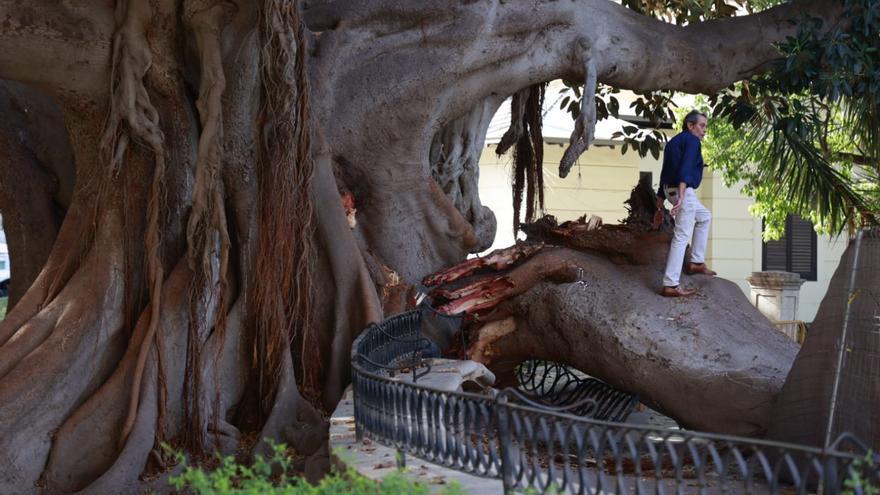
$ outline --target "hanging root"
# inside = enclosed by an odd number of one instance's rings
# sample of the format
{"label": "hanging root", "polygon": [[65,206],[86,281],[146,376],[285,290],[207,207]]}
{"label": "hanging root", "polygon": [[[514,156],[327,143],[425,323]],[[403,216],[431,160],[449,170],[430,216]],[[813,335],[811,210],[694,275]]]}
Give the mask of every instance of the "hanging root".
{"label": "hanging root", "polygon": [[540,83],[519,91],[513,95],[511,105],[511,123],[498,145],[496,152],[500,156],[514,145],[513,194],[513,227],[515,232],[519,229],[521,208],[523,199],[523,190],[526,189],[526,222],[534,221],[536,213],[544,208],[543,175],[543,154],[542,113],[546,84]]}
{"label": "hanging root", "polygon": [[137,411],[145,362],[158,330],[161,307],[160,299],[164,278],[164,268],[160,258],[161,242],[159,223],[162,206],[163,181],[166,167],[165,158],[164,136],[159,126],[158,113],[152,103],[142,80],[151,66],[151,54],[143,23],[151,17],[149,3],[121,1],[117,4],[116,13],[118,27],[114,36],[110,108],[101,142],[101,148],[104,159],[113,178],[118,176],[132,137],[138,143],[142,143],[153,152],[155,164],[148,205],[145,241],[146,261],[146,275],[150,299],[150,318],[147,333],[138,354],[128,406],[128,411],[119,440],[119,448],[123,445],[132,429]]}
{"label": "hanging root", "polygon": [[511,99],[511,108],[510,112],[511,116],[510,124],[508,129],[502,137],[496,149],[496,154],[499,156],[505,153],[525,135],[525,127],[523,119],[525,112],[526,104],[531,88],[525,88],[515,93]]}
{"label": "hanging root", "polygon": [[221,1],[192,0],[184,3],[184,21],[194,34],[200,58],[201,75],[197,107],[202,128],[199,138],[192,209],[187,226],[188,264],[194,278],[190,289],[187,361],[183,403],[184,415],[189,425],[184,430],[184,445],[197,455],[201,453],[205,444],[201,399],[201,349],[211,328],[205,315],[212,307],[215,312],[214,330],[222,335],[225,325],[230,240],[227,225],[224,188],[222,180],[222,141],[223,137],[222,98],[226,85],[223,65],[220,35],[232,12],[231,4]]}
{"label": "hanging root", "polygon": [[580,114],[576,120],[574,129],[570,137],[569,144],[562,157],[559,168],[559,176],[565,179],[573,165],[583,152],[587,150],[593,142],[597,115],[596,116],[595,96],[597,84],[597,70],[594,62],[589,56],[588,51],[585,67],[585,80]]}
{"label": "hanging root", "polygon": [[296,0],[264,0],[261,10],[260,38],[261,50],[261,107],[258,119],[259,138],[258,171],[259,176],[258,213],[259,236],[249,304],[255,330],[252,346],[253,362],[257,368],[261,413],[264,417],[270,411],[292,343],[298,340],[302,346],[302,392],[314,397],[319,389],[320,375],[318,347],[313,322],[313,296],[311,256],[315,225],[311,193],[311,184],[314,166],[311,157],[309,124],[309,89],[305,63],[304,25]]}
{"label": "hanging root", "polygon": [[526,167],[528,175],[528,183],[526,199],[526,221],[533,222],[538,209],[543,210],[544,206],[543,181],[543,152],[544,148],[542,128],[543,106],[545,96],[546,84],[539,84],[531,87],[530,96],[526,110],[526,118],[528,123],[529,135],[531,139],[531,155],[529,160],[522,160],[522,165]]}

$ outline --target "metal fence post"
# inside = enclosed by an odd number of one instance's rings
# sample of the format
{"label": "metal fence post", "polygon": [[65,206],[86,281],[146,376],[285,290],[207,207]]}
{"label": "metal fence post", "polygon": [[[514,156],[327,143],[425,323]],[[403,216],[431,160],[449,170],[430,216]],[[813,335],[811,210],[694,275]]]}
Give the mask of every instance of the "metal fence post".
{"label": "metal fence post", "polygon": [[513,492],[515,485],[515,473],[514,448],[511,443],[512,435],[510,428],[510,418],[509,401],[503,392],[495,396],[494,406],[498,430],[500,449],[501,471],[504,494]]}
{"label": "metal fence post", "polygon": [[354,369],[352,375],[352,388],[353,392],[352,397],[352,413],[355,426],[355,438],[356,442],[361,443],[364,437],[364,431],[363,433],[361,408],[359,405],[360,399],[359,388],[359,374],[356,368]]}
{"label": "metal fence post", "polygon": [[852,304],[855,297],[854,291],[859,259],[861,241],[862,241],[864,230],[860,230],[855,240],[854,252],[851,270],[846,295],[847,299],[845,312],[838,344],[837,358],[829,407],[829,413],[826,427],[825,438],[823,445],[826,450],[830,447],[837,405],[837,400],[840,378],[846,353],[848,334],[848,327]]}

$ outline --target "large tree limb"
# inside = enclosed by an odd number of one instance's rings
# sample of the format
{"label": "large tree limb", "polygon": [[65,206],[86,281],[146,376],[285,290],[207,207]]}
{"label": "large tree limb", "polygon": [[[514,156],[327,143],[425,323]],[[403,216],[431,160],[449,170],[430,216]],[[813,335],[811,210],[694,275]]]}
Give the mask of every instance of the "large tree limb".
{"label": "large tree limb", "polygon": [[[484,3],[436,2],[429,7],[412,0],[389,3],[350,2],[351,10],[339,14],[345,22],[330,42],[336,51],[332,63],[340,88],[379,112],[428,117],[441,122],[462,115],[491,93],[507,95],[527,86],[565,76],[584,79],[588,59],[595,63],[598,81],[633,90],[674,89],[689,92],[712,92],[766,68],[768,62],[779,56],[773,44],[796,31],[797,18],[805,13],[834,20],[838,5],[828,0],[811,0],[789,3],[754,15],[676,26],[644,16],[608,0],[493,2],[489,9]],[[393,90],[378,95],[371,91],[372,84],[351,84],[363,82],[378,83],[384,79]],[[455,39],[459,49],[448,50],[448,39]],[[366,36],[384,35],[365,46]],[[413,101],[423,101],[427,105],[414,105]],[[349,112],[360,112],[362,108],[354,107]]]}
{"label": "large tree limb", "polygon": [[[421,218],[440,218],[446,214],[435,202],[425,201],[427,179],[432,174],[431,146],[438,132],[495,96],[506,96],[531,85],[561,77],[609,83],[634,90],[665,88],[696,92],[712,91],[766,68],[767,63],[778,56],[773,44],[798,29],[793,20],[805,12],[832,18],[836,8],[831,0],[812,0],[775,7],[764,13],[679,27],[642,16],[608,0],[475,2],[469,3],[444,0],[427,5],[419,1],[370,2],[360,0],[348,2],[308,2],[315,24],[326,30],[317,38],[312,60],[312,80],[320,85],[321,100],[314,102],[313,114],[325,130],[343,179],[356,196],[360,230],[365,222],[377,236],[367,233],[369,246],[382,262],[411,281],[464,256],[453,231],[433,228]],[[591,111],[585,113],[562,171],[589,144],[592,124]],[[408,219],[415,219],[420,225],[409,225]],[[405,211],[408,221],[399,221]]]}
{"label": "large tree limb", "polygon": [[457,280],[458,273],[473,273],[471,261],[425,279],[429,282],[442,284],[430,293],[439,297],[435,304],[451,301],[439,310],[463,311],[477,318],[469,333],[468,357],[490,366],[503,383],[514,380],[514,368],[523,361],[536,358],[566,363],[627,391],[638,393],[643,402],[696,429],[754,436],[765,434],[770,418],[770,409],[797,351],[797,346],[781,334],[746,299],[737,286],[729,281],[703,276],[686,276],[682,283],[699,287],[698,295],[691,298],[666,298],[659,295],[663,270],[669,247],[669,233],[649,229],[654,199],[642,203],[643,196],[650,193],[650,184],[642,183],[632,191],[627,225],[600,226],[585,219],[557,226],[551,217],[527,226],[528,238],[568,246],[564,248],[498,251],[492,255],[523,261],[508,271],[509,265],[480,264],[505,272],[473,275],[463,287]]}
{"label": "large tree limb", "polygon": [[[671,416],[688,428],[750,436],[763,436],[769,424],[770,409],[797,352],[797,345],[779,332],[750,304],[737,286],[729,281],[701,276],[685,277],[684,283],[699,287],[699,296],[686,299],[669,299],[658,295],[666,246],[662,243],[642,243],[656,261],[650,265],[630,265],[611,262],[605,254],[560,249],[541,253],[506,275],[523,295],[499,306],[488,318],[500,318],[501,323],[489,323],[472,333],[469,357],[490,367],[502,382],[511,383],[515,366],[528,359],[543,359],[566,363],[622,389],[638,394],[642,402]],[[546,274],[567,274],[566,284],[541,282]]]}

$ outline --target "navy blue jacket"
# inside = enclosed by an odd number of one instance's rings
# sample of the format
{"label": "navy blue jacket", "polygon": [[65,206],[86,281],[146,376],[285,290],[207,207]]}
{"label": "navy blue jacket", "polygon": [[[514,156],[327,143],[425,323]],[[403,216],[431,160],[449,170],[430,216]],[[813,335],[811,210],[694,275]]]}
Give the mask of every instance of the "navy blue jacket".
{"label": "navy blue jacket", "polygon": [[658,196],[665,198],[664,185],[676,186],[681,182],[685,182],[687,186],[696,189],[701,183],[704,164],[701,153],[701,140],[689,131],[683,131],[669,140],[665,147]]}

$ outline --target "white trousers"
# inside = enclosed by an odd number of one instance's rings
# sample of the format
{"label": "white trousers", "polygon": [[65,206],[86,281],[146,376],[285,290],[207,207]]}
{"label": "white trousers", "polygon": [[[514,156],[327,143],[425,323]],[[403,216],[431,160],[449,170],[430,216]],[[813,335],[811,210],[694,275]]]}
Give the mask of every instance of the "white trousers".
{"label": "white trousers", "polygon": [[[711,221],[711,212],[700,203],[693,188],[687,187],[685,191],[682,205],[675,218],[675,229],[670,248],[662,285],[669,287],[678,287],[686,249],[692,235],[693,236],[691,262],[696,263],[704,263]],[[679,200],[677,193],[677,188],[668,188],[667,198],[674,206]]]}

